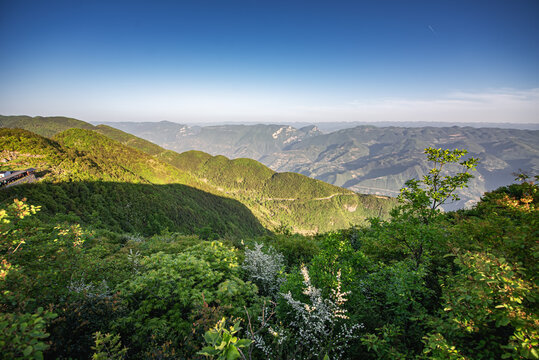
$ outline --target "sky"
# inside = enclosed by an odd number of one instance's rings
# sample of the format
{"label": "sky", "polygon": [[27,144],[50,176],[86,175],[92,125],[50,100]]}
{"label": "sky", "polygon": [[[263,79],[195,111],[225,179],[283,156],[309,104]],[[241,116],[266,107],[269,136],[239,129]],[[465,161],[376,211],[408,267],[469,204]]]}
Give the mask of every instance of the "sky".
{"label": "sky", "polygon": [[431,0],[321,1],[271,0],[84,1],[0,0],[0,114],[43,116],[62,115],[89,121],[109,121],[242,122],[398,121],[539,123],[539,0]]}

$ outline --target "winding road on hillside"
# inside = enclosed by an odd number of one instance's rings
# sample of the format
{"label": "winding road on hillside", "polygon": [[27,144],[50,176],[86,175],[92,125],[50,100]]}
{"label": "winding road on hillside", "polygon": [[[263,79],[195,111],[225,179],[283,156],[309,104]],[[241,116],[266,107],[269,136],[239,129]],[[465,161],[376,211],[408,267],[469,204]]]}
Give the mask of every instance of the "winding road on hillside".
{"label": "winding road on hillside", "polygon": [[[328,200],[336,196],[340,196],[338,195],[345,196],[354,196],[358,194],[349,194],[337,193],[326,197],[316,198],[310,199],[308,200],[320,201],[324,200]],[[262,200],[267,201],[290,201],[301,200],[303,199],[295,198],[265,198]]]}

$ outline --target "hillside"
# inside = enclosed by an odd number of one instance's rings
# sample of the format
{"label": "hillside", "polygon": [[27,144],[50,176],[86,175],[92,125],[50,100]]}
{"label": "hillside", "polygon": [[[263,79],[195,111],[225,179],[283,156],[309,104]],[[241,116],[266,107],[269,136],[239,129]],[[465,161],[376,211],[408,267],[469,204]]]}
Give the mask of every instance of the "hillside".
{"label": "hillside", "polygon": [[25,129],[45,137],[51,137],[56,134],[70,128],[94,129],[94,126],[83,121],[71,118],[63,117],[42,117],[38,116],[34,117],[26,116],[8,116],[0,115],[0,128],[18,128]]}
{"label": "hillside", "polygon": [[104,167],[113,170],[118,164],[134,178],[138,177],[147,182],[157,184],[179,183],[191,186],[218,196],[234,199],[247,206],[260,222],[269,229],[288,227],[293,231],[305,234],[342,228],[355,224],[363,224],[368,217],[377,216],[385,216],[395,201],[380,197],[359,195],[347,190],[295,173],[276,173],[258,162],[250,159],[240,159],[230,160],[222,156],[213,156],[199,152],[188,152],[180,154],[162,148],[145,140],[101,124],[91,130],[71,129],[57,135],[53,138],[69,149],[80,151],[85,154],[99,154],[99,159],[91,160],[104,162]]}
{"label": "hillside", "polygon": [[[423,156],[423,149],[428,146],[465,149],[469,150],[469,156],[480,158],[481,161],[468,188],[461,192],[463,200],[460,204],[470,200],[477,201],[484,192],[492,190],[509,182],[514,178],[513,173],[523,170],[533,173],[539,171],[539,131],[527,131],[507,129],[463,128],[456,127],[444,128],[397,128],[356,127],[309,139],[293,145],[282,152],[268,156],[264,161],[281,170],[295,171],[344,187],[363,192],[393,194],[401,187],[407,179],[422,177],[429,167]],[[285,164],[282,160],[285,155],[302,154],[304,158],[315,159],[311,162],[291,159]]]}
{"label": "hillside", "polygon": [[246,207],[234,200],[214,195],[180,183],[186,176],[173,167],[157,161],[146,154],[124,146],[89,130],[73,129],[60,134],[56,142],[24,130],[12,129],[0,129],[0,138],[2,169],[37,167],[41,182],[0,189],[0,202],[9,202],[14,198],[28,198],[34,204],[43,206],[39,217],[46,219],[55,218],[80,221],[84,224],[119,231],[149,234],[158,233],[166,229],[189,234],[198,232],[208,226],[216,235],[240,237],[264,234],[265,230]]}
{"label": "hillside", "polygon": [[198,179],[198,184],[192,183],[197,187],[238,200],[247,206],[261,222],[271,229],[287,226],[296,232],[303,233],[323,232],[346,227],[350,224],[362,224],[369,217],[386,215],[395,202],[383,197],[360,195],[345,189],[295,173],[277,173],[258,162],[247,158],[229,159],[223,156],[212,156],[203,152],[189,151],[181,154],[166,150],[144,140],[105,125],[98,125],[95,130],[123,143],[152,154],[159,159],[181,170],[193,175],[193,179]]}
{"label": "hillside", "polygon": [[[446,208],[453,209],[478,201],[482,194],[512,181],[513,173],[522,171],[539,172],[539,131],[494,128],[452,127],[437,127],[359,126],[323,134],[315,128],[306,127],[298,129],[282,125],[258,125],[244,126],[232,125],[197,127],[167,123],[166,141],[159,129],[164,126],[161,122],[152,129],[152,122],[141,125],[134,123],[116,123],[112,125],[135,135],[150,138],[157,144],[179,152],[195,149],[213,154],[221,154],[231,158],[246,157],[257,160],[279,172],[295,172],[361,193],[366,193],[395,196],[406,180],[423,176],[430,167],[423,156],[423,149],[430,146],[452,149],[467,149],[470,156],[482,159],[468,188],[460,192],[462,201]],[[138,132],[143,127],[144,131]]]}
{"label": "hillside", "polygon": [[363,224],[366,218],[376,216],[386,216],[390,208],[396,204],[394,200],[382,197],[363,195],[294,173],[277,173],[254,160],[242,158],[231,160],[223,156],[212,156],[198,151],[191,151],[180,154],[166,151],[163,155],[169,163],[192,173],[208,184],[247,205],[257,217],[272,228],[283,225],[288,226],[295,232],[308,233],[346,227],[350,224]]}
{"label": "hillside", "polygon": [[[307,359],[326,344],[342,342],[338,352],[329,346],[327,352],[343,359],[440,359],[456,354],[464,358],[533,358],[537,347],[529,342],[537,338],[537,207],[539,192],[533,178],[489,193],[471,210],[443,213],[431,209],[418,191],[410,197],[413,201],[394,210],[389,218],[339,231],[308,237],[287,234],[286,224],[282,224],[283,236],[258,236],[267,233],[259,222],[265,215],[294,222],[295,227],[324,222],[329,226],[335,225],[341,208],[354,215],[353,198],[372,211],[392,203],[372,196],[361,197],[348,190],[292,173],[276,173],[254,160],[229,158],[191,151],[180,154],[153,146],[128,134],[105,128],[110,136],[157,153],[155,157],[92,130],[68,129],[49,139],[22,129],[0,129],[1,169],[38,166],[40,182],[0,189],[0,234],[7,239],[2,244],[3,268],[1,286],[3,297],[2,330],[3,352],[13,358],[27,350],[32,338],[23,337],[27,328],[40,338],[36,351],[45,351],[45,358],[91,357],[102,334],[113,332],[129,358],[142,359],[154,354],[196,359],[216,322],[241,318],[243,323],[267,321],[272,329],[240,335],[254,358],[263,358],[268,351],[283,359]],[[297,341],[314,323],[324,344]],[[25,197],[42,206],[40,212],[12,199]],[[181,181],[197,182],[223,197],[185,185]],[[444,192],[441,179],[430,186]],[[471,323],[478,325],[467,332],[461,329]],[[205,240],[219,237],[229,238],[223,242]],[[269,298],[277,305],[265,307]],[[282,356],[283,343],[289,356]],[[330,309],[317,306],[329,303]],[[332,332],[335,323],[341,330]]]}

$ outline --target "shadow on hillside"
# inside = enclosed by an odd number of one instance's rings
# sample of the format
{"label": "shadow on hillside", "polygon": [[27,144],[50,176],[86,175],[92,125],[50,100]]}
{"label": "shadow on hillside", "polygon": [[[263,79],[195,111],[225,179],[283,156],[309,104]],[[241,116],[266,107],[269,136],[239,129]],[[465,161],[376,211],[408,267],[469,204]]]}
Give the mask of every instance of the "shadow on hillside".
{"label": "shadow on hillside", "polygon": [[204,228],[219,236],[232,237],[245,237],[268,233],[246,206],[235,200],[221,197],[181,184],[157,185],[94,181],[85,182],[36,183],[22,185],[0,190],[0,203],[5,203],[15,198],[27,198],[30,204],[42,206],[37,216],[44,220],[49,220],[55,216],[55,222],[64,219],[120,232],[133,232],[150,235],[166,230],[188,234],[198,233]]}

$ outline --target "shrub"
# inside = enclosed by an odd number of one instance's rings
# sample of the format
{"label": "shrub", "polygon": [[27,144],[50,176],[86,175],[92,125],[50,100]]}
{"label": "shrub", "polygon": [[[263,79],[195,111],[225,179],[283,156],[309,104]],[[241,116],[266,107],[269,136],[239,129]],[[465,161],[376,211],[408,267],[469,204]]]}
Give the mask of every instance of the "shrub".
{"label": "shrub", "polygon": [[258,286],[258,287],[262,295],[268,296],[277,297],[279,288],[283,280],[284,257],[270,246],[266,254],[262,250],[263,244],[254,243],[254,249],[245,248],[245,259],[242,265],[248,279]]}
{"label": "shrub", "polygon": [[38,308],[34,314],[28,313],[19,314],[9,313],[0,313],[0,350],[2,353],[2,358],[9,359],[25,359],[30,358],[39,359],[43,359],[43,351],[47,350],[49,346],[44,340],[49,336],[45,328],[47,322],[57,316],[49,311],[44,311],[43,308]]}
{"label": "shrub", "polygon": [[[200,310],[205,302],[211,306],[222,306],[225,310],[225,316],[240,316],[243,312],[243,307],[256,299],[255,286],[246,283],[238,277],[239,271],[235,250],[229,248],[218,242],[196,244],[181,254],[171,254],[157,253],[141,259],[142,270],[120,286],[120,293],[128,310],[128,314],[117,321],[117,328],[122,331],[122,338],[126,341],[131,334],[130,352],[141,353],[148,347],[147,340],[152,339],[158,345],[170,341],[173,348],[180,349],[189,339]],[[187,358],[194,354],[182,354]]]}
{"label": "shrub", "polygon": [[303,293],[307,298],[307,302],[294,299],[291,292],[281,295],[288,305],[293,321],[288,324],[292,335],[290,339],[299,350],[301,359],[321,359],[331,354],[331,358],[336,359],[342,358],[347,349],[349,341],[357,336],[356,332],[363,326],[358,324],[351,325],[346,321],[348,317],[344,305],[350,293],[341,291],[340,270],[337,275],[338,283],[336,289],[332,289],[330,297],[324,297],[321,290],[314,287],[311,282],[307,268],[302,266],[303,282],[304,286]]}

